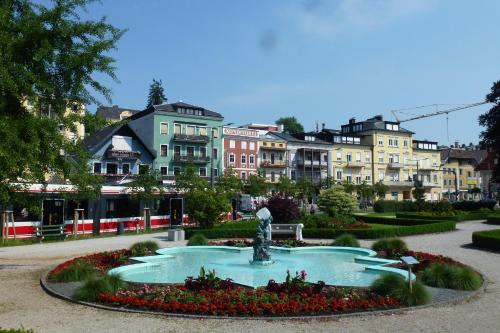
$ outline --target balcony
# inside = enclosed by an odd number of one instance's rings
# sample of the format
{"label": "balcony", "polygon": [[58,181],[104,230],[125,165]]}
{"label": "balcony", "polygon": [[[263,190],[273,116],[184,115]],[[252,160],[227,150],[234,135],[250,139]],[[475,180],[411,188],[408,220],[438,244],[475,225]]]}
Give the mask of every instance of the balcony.
{"label": "balcony", "polygon": [[347,163],[347,167],[352,168],[361,168],[365,166],[366,164],[364,162],[360,161],[348,161]]}
{"label": "balcony", "polygon": [[384,184],[390,187],[409,188],[415,187],[414,186],[414,182],[412,181],[385,181],[384,179],[383,184]]}
{"label": "balcony", "polygon": [[388,162],[388,168],[391,169],[399,169],[403,168],[404,165],[401,163],[390,162],[389,164]]}
{"label": "balcony", "polygon": [[107,158],[120,159],[138,159],[141,155],[141,151],[119,150],[110,149],[106,151],[106,156]]}
{"label": "balcony", "polygon": [[178,134],[174,134],[174,141],[178,142],[193,143],[208,143],[210,138],[206,135],[198,135]]}
{"label": "balcony", "polygon": [[313,161],[309,160],[297,159],[296,163],[297,163],[298,166],[312,167],[316,167],[327,168],[328,164],[327,162],[316,160]]}
{"label": "balcony", "polygon": [[436,183],[429,181],[424,181],[426,180],[422,181],[422,187],[425,188],[431,188],[440,187],[440,185]]}
{"label": "balcony", "polygon": [[268,161],[262,161],[260,165],[261,167],[266,168],[285,168],[286,166],[286,161],[277,161],[279,160],[272,161],[266,160]]}
{"label": "balcony", "polygon": [[173,156],[173,160],[174,162],[187,163],[204,164],[208,162],[209,162],[210,158],[208,156],[204,156],[184,155],[177,155],[177,154]]}

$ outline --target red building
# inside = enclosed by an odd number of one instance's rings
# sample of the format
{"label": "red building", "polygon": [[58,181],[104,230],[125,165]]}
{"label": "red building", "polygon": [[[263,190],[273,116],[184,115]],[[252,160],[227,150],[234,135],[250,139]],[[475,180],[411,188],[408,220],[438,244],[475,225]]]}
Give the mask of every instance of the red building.
{"label": "red building", "polygon": [[223,142],[224,156],[223,165],[224,169],[232,168],[238,175],[242,179],[247,179],[249,175],[257,172],[258,164],[258,148],[259,132],[256,130],[244,128],[224,127],[223,130]]}

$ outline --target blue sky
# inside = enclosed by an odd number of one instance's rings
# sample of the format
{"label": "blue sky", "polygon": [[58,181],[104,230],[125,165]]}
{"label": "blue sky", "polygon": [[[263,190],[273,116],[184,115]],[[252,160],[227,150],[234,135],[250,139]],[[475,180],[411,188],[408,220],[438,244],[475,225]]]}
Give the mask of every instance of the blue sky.
{"label": "blue sky", "polygon": [[[483,100],[493,81],[500,79],[500,44],[497,36],[500,1],[414,0],[350,0],[260,1],[185,0],[171,1],[104,0],[102,4],[93,4],[87,16],[97,18],[104,15],[117,27],[129,29],[120,42],[114,56],[117,60],[119,83],[105,80],[113,91],[113,105],[142,109],[145,105],[148,88],[153,78],[162,79],[169,102],[180,100],[217,111],[224,115],[226,121],[241,124],[250,122],[271,123],[281,116],[295,116],[311,131],[318,122],[337,129],[351,117],[363,119],[379,113],[392,120],[390,110],[437,103],[446,104],[472,103]],[[416,132],[416,138],[437,140],[442,144],[459,140],[464,143],[477,142],[480,130],[476,118],[489,107],[483,106],[449,115],[449,130],[447,135],[445,115],[404,123],[405,127]],[[409,111],[415,113],[431,112],[433,108]],[[453,107],[442,105],[441,109]]]}

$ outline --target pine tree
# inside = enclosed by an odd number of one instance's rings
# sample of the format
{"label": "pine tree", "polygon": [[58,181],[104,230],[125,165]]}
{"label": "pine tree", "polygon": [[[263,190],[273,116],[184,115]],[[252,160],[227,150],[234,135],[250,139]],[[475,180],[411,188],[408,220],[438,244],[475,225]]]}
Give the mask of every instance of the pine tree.
{"label": "pine tree", "polygon": [[146,108],[147,107],[148,108],[154,105],[158,105],[163,103],[163,102],[167,100],[167,99],[164,94],[164,89],[162,86],[162,81],[153,79],[153,83],[150,85],[147,104]]}

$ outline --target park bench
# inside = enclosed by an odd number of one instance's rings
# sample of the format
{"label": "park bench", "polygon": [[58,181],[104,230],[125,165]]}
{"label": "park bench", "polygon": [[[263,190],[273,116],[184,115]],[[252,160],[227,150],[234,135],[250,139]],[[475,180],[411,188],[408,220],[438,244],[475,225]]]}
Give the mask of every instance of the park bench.
{"label": "park bench", "polygon": [[288,234],[295,235],[295,239],[298,240],[303,240],[302,233],[302,232],[304,225],[302,224],[275,224],[271,223],[270,225],[271,229],[270,236],[271,240],[273,234],[278,235],[284,235]]}
{"label": "park bench", "polygon": [[46,237],[58,237],[62,239],[64,239],[67,237],[67,233],[65,231],[64,225],[60,224],[62,225],[47,225],[39,226],[35,227],[35,233],[36,237],[40,240],[40,244]]}

